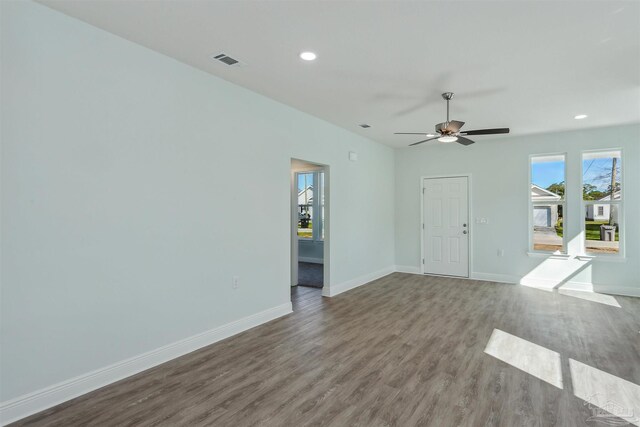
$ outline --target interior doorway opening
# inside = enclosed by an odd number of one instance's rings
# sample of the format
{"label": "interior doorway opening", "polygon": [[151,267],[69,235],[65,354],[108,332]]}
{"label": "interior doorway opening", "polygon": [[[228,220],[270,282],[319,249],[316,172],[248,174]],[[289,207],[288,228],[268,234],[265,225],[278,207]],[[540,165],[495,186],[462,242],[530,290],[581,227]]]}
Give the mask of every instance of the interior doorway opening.
{"label": "interior doorway opening", "polygon": [[328,166],[298,159],[291,159],[291,232],[292,236],[291,267],[291,277],[292,299],[295,308],[296,299],[305,299],[322,296],[323,291],[328,291],[328,255],[329,251],[328,238],[329,223],[328,218]]}

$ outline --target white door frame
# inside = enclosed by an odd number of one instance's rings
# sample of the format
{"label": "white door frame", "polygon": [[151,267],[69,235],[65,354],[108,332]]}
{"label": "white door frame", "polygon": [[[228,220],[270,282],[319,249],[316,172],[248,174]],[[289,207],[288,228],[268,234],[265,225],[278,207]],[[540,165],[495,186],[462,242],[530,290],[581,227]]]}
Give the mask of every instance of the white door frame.
{"label": "white door frame", "polygon": [[466,278],[471,278],[473,270],[473,241],[475,232],[473,227],[474,222],[472,214],[472,174],[468,173],[464,174],[441,175],[425,176],[421,176],[419,185],[420,191],[420,231],[420,271],[422,275],[426,274],[425,269],[424,256],[425,258],[424,247],[424,233],[425,229],[424,218],[424,179],[454,178],[463,177],[467,178],[467,201],[469,232],[468,257],[468,270]]}
{"label": "white door frame", "polygon": [[[324,233],[323,246],[323,281],[322,296],[330,296],[330,236],[331,232],[330,219],[331,206],[330,187],[330,165],[310,161],[299,158],[292,157],[291,160],[299,160],[318,167],[308,169],[311,171],[320,171],[324,172],[324,225],[323,229]],[[295,181],[296,174],[304,172],[303,170],[297,171],[290,170],[290,236],[290,274],[291,280],[288,287],[290,293],[290,288],[297,285],[298,273],[297,263],[298,257],[298,240],[297,236],[298,212],[297,184]]]}

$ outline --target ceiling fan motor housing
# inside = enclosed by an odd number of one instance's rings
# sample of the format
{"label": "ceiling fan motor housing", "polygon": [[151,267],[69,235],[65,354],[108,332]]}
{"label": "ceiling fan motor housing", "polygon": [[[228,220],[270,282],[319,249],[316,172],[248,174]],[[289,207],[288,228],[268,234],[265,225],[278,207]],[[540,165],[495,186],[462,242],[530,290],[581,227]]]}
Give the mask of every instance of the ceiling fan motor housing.
{"label": "ceiling fan motor housing", "polygon": [[435,128],[436,132],[442,135],[450,135],[454,133],[456,133],[449,129],[448,130],[449,122],[444,122],[436,125]]}

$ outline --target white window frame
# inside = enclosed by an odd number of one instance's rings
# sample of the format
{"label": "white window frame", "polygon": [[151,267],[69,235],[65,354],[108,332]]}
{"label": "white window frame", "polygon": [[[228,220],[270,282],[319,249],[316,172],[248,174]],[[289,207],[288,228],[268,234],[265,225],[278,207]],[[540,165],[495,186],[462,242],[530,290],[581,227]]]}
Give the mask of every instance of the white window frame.
{"label": "white window frame", "polygon": [[[567,206],[567,195],[569,191],[569,180],[567,174],[567,152],[555,152],[553,153],[544,153],[530,154],[528,160],[528,188],[527,192],[528,202],[528,253],[532,254],[553,255],[557,255],[566,256],[568,252],[567,243],[567,230],[566,223],[568,215]],[[548,202],[534,203],[531,194],[531,188],[533,184],[532,169],[532,163],[533,159],[541,157],[550,157],[553,156],[562,156],[564,160],[564,166],[563,171],[565,187],[565,193],[562,199],[558,202]],[[533,206],[552,206],[554,205],[562,206],[563,220],[563,225],[562,248],[560,251],[547,251],[534,249],[534,229]]]}
{"label": "white window frame", "polygon": [[318,190],[319,188],[318,206],[319,210],[318,211],[321,217],[319,222],[318,241],[324,241],[325,213],[325,182],[326,176],[324,171],[318,171]]}
{"label": "white window frame", "polygon": [[[616,260],[621,260],[625,259],[625,242],[626,240],[624,235],[626,230],[624,218],[625,185],[624,181],[625,169],[624,149],[620,148],[615,147],[609,148],[587,150],[580,151],[580,194],[582,218],[581,219],[581,243],[580,254],[585,257],[592,258]],[[584,200],[583,190],[584,186],[584,154],[615,152],[620,152],[620,174],[619,178],[621,190],[620,193],[620,200],[598,201],[594,201]],[[586,232],[585,221],[586,209],[588,205],[594,205],[597,204],[603,205],[605,204],[618,206],[619,249],[618,253],[611,254],[603,253],[587,252],[586,247]]]}
{"label": "white window frame", "polygon": [[[313,189],[314,193],[313,200],[311,205],[313,214],[314,215],[312,229],[312,238],[298,236],[296,229],[296,234],[299,240],[308,241],[316,241],[320,242],[324,241],[322,231],[323,233],[323,203],[322,203],[324,188],[321,188],[320,178],[320,174],[325,172],[321,170],[311,170],[309,171],[300,171],[295,173],[295,184],[297,192],[298,190],[298,185],[299,175],[310,174],[313,176]],[[299,206],[296,199],[296,212],[298,212],[298,208]],[[317,222],[315,217],[319,215]]]}

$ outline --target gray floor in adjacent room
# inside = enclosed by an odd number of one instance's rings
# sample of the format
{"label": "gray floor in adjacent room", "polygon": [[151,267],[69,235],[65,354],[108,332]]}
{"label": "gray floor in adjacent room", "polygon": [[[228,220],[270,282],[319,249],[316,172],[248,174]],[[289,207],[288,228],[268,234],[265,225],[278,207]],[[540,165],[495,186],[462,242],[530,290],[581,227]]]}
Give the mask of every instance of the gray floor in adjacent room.
{"label": "gray floor in adjacent room", "polygon": [[293,289],[295,313],[288,315],[25,419],[17,425],[46,426],[152,426],[296,426],[313,425],[346,426],[558,426],[611,425],[612,420],[597,407],[618,408],[623,415],[640,416],[640,299],[592,294],[551,292],[515,285],[395,273],[332,298],[323,298],[313,289]]}
{"label": "gray floor in adjacent room", "polygon": [[323,271],[324,265],[322,264],[303,262],[298,262],[298,285],[313,287],[318,288],[323,288]]}

